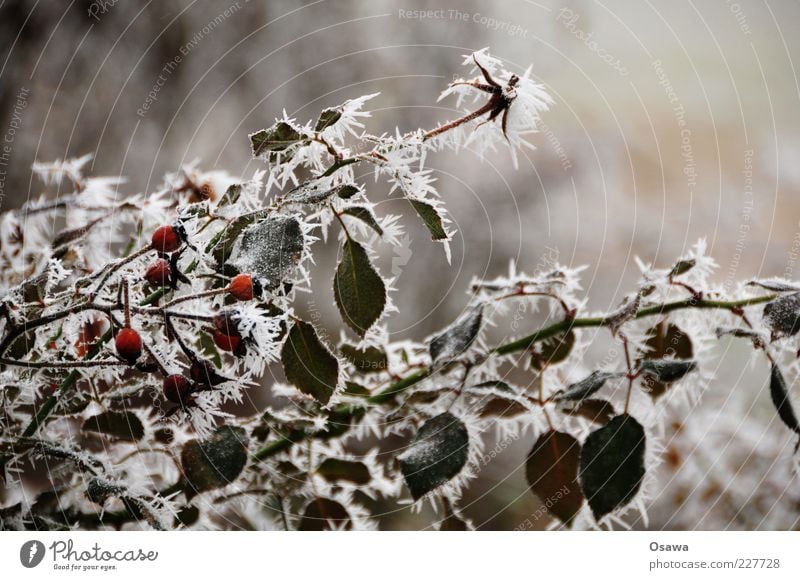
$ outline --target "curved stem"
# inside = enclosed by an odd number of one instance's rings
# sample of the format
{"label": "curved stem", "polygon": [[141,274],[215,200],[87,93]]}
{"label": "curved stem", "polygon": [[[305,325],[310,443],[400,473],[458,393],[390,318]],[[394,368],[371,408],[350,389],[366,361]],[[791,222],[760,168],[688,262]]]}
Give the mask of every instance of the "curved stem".
{"label": "curved stem", "polygon": [[[522,338],[497,346],[488,353],[493,356],[504,356],[526,350],[536,343],[574,328],[608,327],[612,321],[604,316],[567,319],[558,321]],[[764,296],[732,301],[690,299],[660,304],[640,309],[633,318],[639,319],[685,309],[722,309],[734,312],[739,309],[768,302],[775,299],[775,295]],[[369,405],[380,405],[392,400],[395,396],[430,376],[433,368],[426,367],[392,383],[385,389],[366,399]],[[261,461],[288,449],[295,443],[313,435],[303,430],[298,430],[261,448],[253,456],[256,461]],[[345,407],[336,409],[337,413],[353,416],[358,408]]]}

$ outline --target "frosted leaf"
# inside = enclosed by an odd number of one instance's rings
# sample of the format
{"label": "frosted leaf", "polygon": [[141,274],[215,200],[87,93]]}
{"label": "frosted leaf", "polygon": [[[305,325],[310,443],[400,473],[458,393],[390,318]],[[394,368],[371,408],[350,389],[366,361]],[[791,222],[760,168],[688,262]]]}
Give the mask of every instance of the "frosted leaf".
{"label": "frosted leaf", "polygon": [[139,441],[144,437],[145,433],[144,427],[141,421],[134,413],[130,412],[117,411],[111,410],[93,416],[85,420],[82,427],[83,431],[90,431],[99,433],[112,437],[110,438],[132,441]]}
{"label": "frosted leaf", "polygon": [[265,289],[274,291],[287,279],[293,268],[299,264],[305,250],[305,238],[301,224],[296,218],[282,214],[275,214],[247,228],[242,235],[238,251],[232,263],[239,271],[252,274],[258,278]]}
{"label": "frosted leaf", "polygon": [[449,413],[443,413],[425,422],[415,436],[408,448],[398,457],[405,480],[415,500],[444,484],[459,474],[466,464],[469,453],[469,435],[466,427],[461,421]]}
{"label": "frosted leaf", "polygon": [[609,379],[618,378],[625,375],[622,373],[616,373],[599,371],[595,371],[579,382],[570,385],[563,391],[553,397],[553,401],[580,401],[589,398],[603,387]]}
{"label": "frosted leaf", "polygon": [[429,350],[431,358],[434,363],[441,361],[448,361],[464,353],[473,343],[479,334],[483,318],[483,306],[477,306],[470,309],[449,327],[430,340]]}
{"label": "frosted leaf", "polygon": [[352,205],[342,209],[341,214],[355,218],[374,230],[379,236],[383,236],[383,230],[371,208],[366,206],[356,205]]}
{"label": "frosted leaf", "polygon": [[181,461],[184,474],[190,487],[190,493],[197,493],[224,486],[236,479],[244,468],[247,461],[247,453],[248,441],[245,431],[241,427],[221,426],[208,439],[188,441],[184,446],[181,453]]}
{"label": "frosted leaf", "polygon": [[51,162],[35,162],[32,167],[33,172],[37,174],[46,185],[60,183],[65,177],[74,183],[80,182],[83,176],[83,168],[93,157],[90,153],[81,157],[64,160],[58,160]]}
{"label": "frosted leaf", "polygon": [[279,121],[269,128],[249,134],[253,157],[265,159],[272,163],[277,163],[291,159],[300,144],[304,139],[303,134],[291,122]]}
{"label": "frosted leaf", "polygon": [[[800,434],[800,424],[791,401],[786,383],[782,373],[777,365],[772,365],[770,384],[770,391],[771,399],[782,421],[793,431]],[[800,440],[797,444],[800,445]]]}
{"label": "frosted leaf", "polygon": [[773,279],[757,280],[753,280],[747,283],[748,286],[756,286],[774,292],[796,292],[800,291],[800,286],[784,279],[778,278],[771,278]]}
{"label": "frosted leaf", "polygon": [[580,458],[580,479],[581,487],[595,517],[598,522],[606,515],[630,502],[638,492],[645,474],[645,432],[640,423],[630,415],[624,414],[616,417],[605,426],[592,433],[585,441]]}
{"label": "frosted leaf", "polygon": [[294,322],[280,354],[287,380],[303,392],[312,396],[322,404],[327,404],[337,388],[339,381],[339,365],[338,360],[319,339],[316,332],[311,324],[299,320]]}
{"label": "frosted leaf", "polygon": [[334,297],[343,320],[355,332],[362,337],[382,315],[386,307],[387,293],[384,282],[371,263],[367,252],[362,245],[348,237],[343,246],[341,258],[334,279]]}
{"label": "frosted leaf", "polygon": [[776,336],[794,336],[800,329],[800,292],[781,296],[766,305],[763,311],[764,321]]}
{"label": "frosted leaf", "polygon": [[647,360],[641,362],[639,369],[645,373],[652,376],[657,380],[661,382],[667,383],[676,381],[682,378],[690,372],[696,369],[697,365],[695,361],[659,360]]}

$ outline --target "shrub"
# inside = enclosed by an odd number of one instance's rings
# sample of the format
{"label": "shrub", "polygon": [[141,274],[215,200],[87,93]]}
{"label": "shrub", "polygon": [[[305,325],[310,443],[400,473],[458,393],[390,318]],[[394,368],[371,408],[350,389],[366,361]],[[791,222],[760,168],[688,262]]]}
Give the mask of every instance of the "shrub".
{"label": "shrub", "polygon": [[[590,313],[580,293],[580,270],[551,262],[530,275],[512,269],[507,276],[473,282],[468,306],[454,323],[421,342],[390,343],[385,321],[392,311],[392,281],[373,265],[381,246],[399,244],[399,216],[379,215],[353,168],[370,166],[410,208],[448,255],[453,229],[424,161],[439,150],[471,147],[482,155],[500,146],[516,158],[552,100],[528,71],[518,77],[484,49],[465,58],[476,77],[453,82],[442,95],[476,99],[465,116],[428,131],[374,135],[365,130],[367,95],[326,110],[306,125],[286,116],[249,136],[254,156],[268,165],[246,182],[191,166],[167,177],[158,192],[116,200],[118,180],[84,176],[85,158],[33,166],[46,183],[72,183],[75,192],[52,200],[43,198],[2,216],[2,284],[0,362],[3,368],[0,455],[5,482],[19,486],[45,463],[47,489],[0,510],[4,528],[38,528],[148,526],[158,529],[228,527],[231,521],[258,528],[347,529],[375,527],[370,511],[377,501],[432,501],[443,509],[442,529],[470,528],[457,506],[464,485],[513,440],[528,439],[531,449],[524,468],[529,484],[554,522],[576,528],[615,524],[629,508],[643,509],[659,453],[658,405],[698,396],[712,379],[710,345],[727,334],[747,340],[771,362],[770,394],[782,422],[800,434],[781,365],[796,358],[796,335],[800,327],[800,288],[780,279],[739,285],[731,293],[711,282],[714,265],[702,242],[665,270],[641,263],[642,280],[615,312]],[[340,243],[340,258],[333,277],[333,295],[343,322],[342,340],[335,344],[294,301],[309,285],[314,247],[322,243]],[[501,344],[490,344],[486,328],[510,316],[509,304],[524,312],[542,308],[549,315],[545,325]],[[590,370],[582,364],[587,348],[604,334],[622,354]],[[248,416],[231,415],[228,403],[242,403],[250,389],[269,389],[272,403]],[[282,367],[283,379],[266,383],[265,373],[270,364]],[[382,441],[404,437],[403,449],[387,453]],[[483,449],[487,432],[501,437],[494,450]],[[528,379],[520,385],[508,378],[521,370]],[[67,224],[53,236],[52,223]]]}

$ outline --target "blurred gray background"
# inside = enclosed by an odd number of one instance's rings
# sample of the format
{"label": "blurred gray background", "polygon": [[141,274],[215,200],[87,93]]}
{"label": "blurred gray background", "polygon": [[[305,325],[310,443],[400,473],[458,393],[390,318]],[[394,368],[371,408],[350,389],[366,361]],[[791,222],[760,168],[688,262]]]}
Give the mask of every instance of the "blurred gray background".
{"label": "blurred gray background", "polygon": [[[407,244],[382,258],[382,270],[399,275],[394,300],[400,310],[389,325],[396,338],[421,338],[450,321],[462,310],[471,277],[503,274],[511,258],[530,271],[555,250],[563,264],[589,264],[584,284],[594,310],[613,307],[637,279],[635,254],[664,268],[703,235],[720,265],[720,281],[792,274],[800,243],[800,163],[800,91],[794,65],[799,49],[800,4],[787,0],[639,2],[438,0],[394,1],[157,1],[53,2],[0,0],[0,112],[6,147],[0,209],[16,208],[43,190],[30,176],[31,162],[94,153],[93,174],[128,176],[119,194],[155,189],[164,173],[198,157],[203,167],[249,176],[260,165],[249,158],[248,133],[270,124],[283,109],[305,121],[321,109],[359,95],[380,91],[370,128],[374,132],[430,127],[457,114],[452,102],[435,100],[459,67],[464,53],[487,46],[518,71],[533,63],[535,76],[556,100],[534,141],[539,150],[526,153],[516,170],[504,150],[480,163],[471,153],[436,155],[428,164],[437,171],[440,189],[457,227],[452,266],[400,202],[387,200],[378,211],[406,214]],[[486,528],[514,528],[536,506],[530,494],[516,499],[522,477],[519,470],[466,511]],[[328,288],[336,248],[319,249],[318,285]],[[758,522],[740,523],[735,508],[697,527],[758,527]],[[315,301],[337,337],[338,320],[327,288]],[[731,363],[721,372],[740,382],[744,356],[731,345]],[[513,471],[530,442],[523,442],[503,458]],[[664,503],[662,525],[673,525],[671,504]],[[144,111],[149,91],[157,87],[157,99]],[[384,186],[371,192],[376,199],[387,198]],[[760,390],[763,367],[754,378]]]}

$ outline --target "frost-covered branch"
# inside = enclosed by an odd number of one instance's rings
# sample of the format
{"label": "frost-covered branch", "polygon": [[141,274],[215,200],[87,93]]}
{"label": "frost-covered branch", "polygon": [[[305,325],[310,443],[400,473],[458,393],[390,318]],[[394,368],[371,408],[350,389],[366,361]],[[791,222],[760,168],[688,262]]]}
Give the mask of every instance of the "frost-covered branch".
{"label": "frost-covered branch", "polygon": [[[486,438],[531,439],[525,468],[530,488],[549,508],[552,524],[584,528],[624,525],[626,510],[646,510],[659,457],[664,412],[695,402],[714,381],[712,345],[729,338],[747,340],[760,360],[770,362],[770,396],[789,438],[800,434],[790,390],[797,373],[800,288],[788,280],[757,281],[730,289],[714,283],[715,264],[701,241],[665,270],[640,262],[641,281],[613,312],[593,312],[580,288],[581,269],[550,263],[527,275],[512,265],[507,276],[473,282],[462,316],[433,336],[399,342],[388,340],[395,282],[376,267],[376,257],[403,238],[404,216],[381,215],[370,185],[356,178],[355,165],[368,163],[393,196],[401,195],[448,257],[453,227],[425,159],[443,150],[470,148],[482,156],[502,145],[517,159],[553,100],[528,71],[512,71],[485,50],[464,57],[472,77],[453,81],[441,97],[456,96],[463,114],[432,129],[376,134],[367,131],[369,94],[329,108],[305,123],[283,114],[270,126],[249,135],[254,156],[266,164],[247,180],[190,165],[166,176],[157,191],[117,198],[122,180],[84,176],[87,157],[33,166],[47,185],[65,182],[75,190],[56,202],[43,196],[19,211],[0,214],[0,468],[13,503],[0,507],[2,527],[218,527],[222,521],[276,529],[347,529],[376,527],[368,506],[427,501],[444,510],[441,529],[470,528],[458,505],[463,490],[481,471]],[[321,243],[340,247],[331,293],[343,322],[338,340],[321,332],[316,313],[305,311],[296,299],[317,275],[312,256]],[[53,488],[31,502],[21,475],[46,460]],[[401,437],[407,442],[397,454],[380,453],[382,441]],[[608,344],[608,356],[594,365],[586,350],[598,343]],[[250,400],[270,401],[254,411]],[[248,398],[257,389],[269,396]]]}

